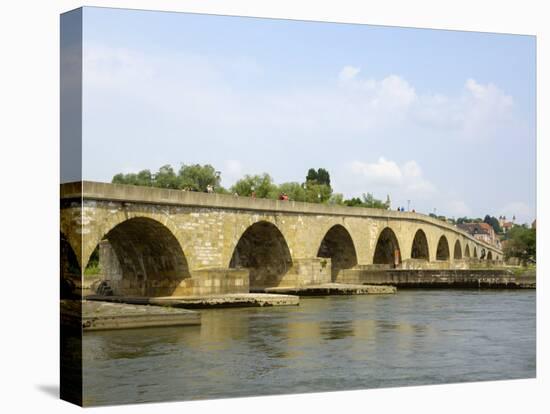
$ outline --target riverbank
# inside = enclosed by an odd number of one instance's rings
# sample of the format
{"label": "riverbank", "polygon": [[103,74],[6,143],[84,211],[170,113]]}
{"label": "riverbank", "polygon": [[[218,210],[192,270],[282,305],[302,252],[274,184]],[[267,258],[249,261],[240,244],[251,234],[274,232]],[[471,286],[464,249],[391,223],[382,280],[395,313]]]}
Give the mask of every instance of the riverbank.
{"label": "riverbank", "polygon": [[391,294],[395,294],[397,290],[395,286],[375,285],[346,284],[334,283],[325,283],[325,284],[301,286],[297,287],[277,287],[264,289],[266,293],[291,294],[301,296],[319,296],[342,295]]}
{"label": "riverbank", "polygon": [[536,289],[536,270],[520,272],[505,268],[491,269],[436,269],[414,270],[396,269],[374,270],[364,268],[344,269],[339,276],[339,282],[346,283],[372,285],[390,285],[400,288],[427,288],[447,289],[460,288],[509,289]]}
{"label": "riverbank", "polygon": [[62,325],[88,331],[156,327],[177,326],[200,325],[201,321],[200,313],[183,309],[165,307],[141,305],[135,305],[98,301],[62,300],[61,305],[61,319]]}
{"label": "riverbank", "polygon": [[244,293],[240,294],[207,295],[203,296],[178,296],[156,297],[107,296],[91,295],[86,297],[87,300],[94,301],[101,301],[139,305],[154,305],[166,307],[194,309],[219,308],[244,307],[295,306],[299,304],[299,297],[292,295],[257,293]]}

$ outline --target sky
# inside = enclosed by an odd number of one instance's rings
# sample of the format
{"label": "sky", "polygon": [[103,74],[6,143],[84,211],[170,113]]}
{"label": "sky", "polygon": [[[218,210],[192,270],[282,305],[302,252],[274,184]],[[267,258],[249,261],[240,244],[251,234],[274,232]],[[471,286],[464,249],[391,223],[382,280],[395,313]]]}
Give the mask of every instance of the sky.
{"label": "sky", "polygon": [[308,168],[326,168],[330,173],[333,190],[349,197],[370,193],[384,201],[389,194],[393,208],[402,207],[453,217],[516,216],[516,222],[529,223],[536,217],[536,109],[535,36],[530,36],[220,16],[86,7],[83,14],[83,179],[110,182],[114,174],[156,169],[169,163],[177,170],[183,164],[212,164],[221,174],[223,186],[228,187],[246,174],[270,173],[276,183],[292,181],[303,182]]}

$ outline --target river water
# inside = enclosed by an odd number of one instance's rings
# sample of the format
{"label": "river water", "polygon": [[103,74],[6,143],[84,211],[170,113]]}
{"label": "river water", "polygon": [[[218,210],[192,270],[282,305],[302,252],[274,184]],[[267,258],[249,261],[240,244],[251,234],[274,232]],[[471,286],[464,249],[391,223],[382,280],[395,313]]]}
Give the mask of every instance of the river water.
{"label": "river water", "polygon": [[142,329],[85,333],[83,343],[84,404],[95,405],[329,391],[522,378],[533,378],[536,374],[535,290],[399,290],[396,295],[342,296],[302,298],[298,307],[241,308],[202,311],[202,326]]}

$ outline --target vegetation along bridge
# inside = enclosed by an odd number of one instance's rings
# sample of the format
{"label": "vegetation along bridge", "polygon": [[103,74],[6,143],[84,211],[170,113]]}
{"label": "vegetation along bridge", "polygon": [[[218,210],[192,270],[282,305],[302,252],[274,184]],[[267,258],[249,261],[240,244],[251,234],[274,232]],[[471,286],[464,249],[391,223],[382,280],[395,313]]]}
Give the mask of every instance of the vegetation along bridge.
{"label": "vegetation along bridge", "polygon": [[61,251],[64,274],[79,274],[87,265],[94,251],[99,251],[101,273],[115,294],[142,296],[190,295],[214,293],[239,293],[280,286],[302,286],[346,280],[345,276],[355,272],[383,269],[467,269],[471,267],[489,267],[502,261],[502,250],[474,238],[448,223],[417,213],[272,200],[93,182],[64,183],[61,187]]}

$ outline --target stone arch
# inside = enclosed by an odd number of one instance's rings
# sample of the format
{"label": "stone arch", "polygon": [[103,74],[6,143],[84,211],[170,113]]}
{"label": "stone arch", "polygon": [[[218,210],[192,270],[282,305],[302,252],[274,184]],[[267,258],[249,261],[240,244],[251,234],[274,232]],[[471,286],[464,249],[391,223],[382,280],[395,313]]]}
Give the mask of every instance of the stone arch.
{"label": "stone arch", "polygon": [[418,259],[429,260],[429,247],[426,235],[422,229],[418,229],[415,234],[412,245],[411,250],[411,259]]}
{"label": "stone arch", "polygon": [[60,255],[61,275],[80,275],[81,271],[77,256],[69,240],[64,233],[60,232]]}
{"label": "stone arch", "polygon": [[109,284],[115,294],[138,296],[170,296],[180,284],[182,280],[190,277],[189,267],[183,251],[175,235],[162,223],[151,218],[141,217],[134,217],[121,222],[108,231],[99,243],[102,278]]}
{"label": "stone arch", "polygon": [[229,266],[231,268],[248,268],[250,273],[250,290],[256,290],[278,286],[284,276],[292,266],[292,261],[291,254],[286,241],[283,235],[277,226],[270,222],[266,221],[259,221],[248,227],[241,236],[233,252]]}
{"label": "stone arch", "polygon": [[[181,237],[181,233],[178,227],[170,217],[170,214],[166,212],[154,212],[148,211],[146,206],[124,206],[115,212],[109,212],[107,215],[101,214],[96,217],[86,226],[82,229],[87,233],[82,238],[82,268],[85,269],[88,263],[89,258],[100,242],[104,239],[106,234],[117,226],[131,219],[149,219],[154,221],[165,227],[177,239],[182,250],[186,252],[191,251],[194,246],[191,238]],[[186,260],[190,269],[194,269],[193,255],[186,255]]]}
{"label": "stone arch", "polygon": [[76,288],[80,283],[81,277],[81,268],[76,254],[71,244],[65,234],[61,232],[60,235],[60,295],[61,299],[69,299],[76,295],[77,295]]}
{"label": "stone arch", "polygon": [[474,246],[473,252],[473,256],[474,258],[478,258],[477,247],[478,246]]}
{"label": "stone arch", "polygon": [[386,227],[381,232],[378,237],[373,258],[373,264],[378,264],[389,265],[393,267],[399,265],[401,262],[401,257],[398,239],[397,238],[394,232],[390,227]]}
{"label": "stone arch", "polygon": [[346,228],[340,224],[336,224],[329,229],[326,233],[320,244],[316,257],[331,258],[331,279],[333,282],[337,280],[338,275],[341,270],[350,268],[358,264],[356,249],[350,234]]}
{"label": "stone arch", "polygon": [[462,258],[462,249],[460,241],[457,239],[455,242],[453,255],[453,259],[456,260],[461,260]]}
{"label": "stone arch", "polygon": [[446,237],[447,236],[442,235],[439,240],[437,247],[436,254],[436,260],[439,260],[446,261],[450,259],[450,253],[448,241]]}
{"label": "stone arch", "polygon": [[469,244],[466,244],[465,250],[464,254],[465,258],[469,258],[471,257]]}
{"label": "stone arch", "polygon": [[487,256],[487,260],[493,260],[493,255],[491,251],[488,251]]}

